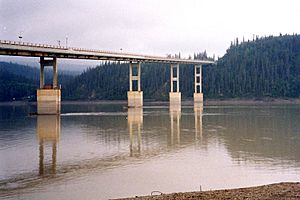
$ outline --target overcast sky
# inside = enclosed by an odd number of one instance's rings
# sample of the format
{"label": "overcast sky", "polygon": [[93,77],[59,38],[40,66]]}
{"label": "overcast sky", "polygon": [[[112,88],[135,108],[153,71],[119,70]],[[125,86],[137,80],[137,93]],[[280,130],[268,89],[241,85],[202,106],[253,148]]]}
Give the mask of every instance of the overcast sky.
{"label": "overcast sky", "polygon": [[40,0],[0,0],[0,39],[17,40],[20,31],[23,37],[23,41],[53,44],[57,44],[59,39],[63,45],[67,35],[69,42],[69,46],[118,51],[122,48],[126,52],[160,55],[172,54],[180,52],[185,56],[206,50],[211,55],[222,56],[235,37],[250,39],[255,35],[259,36],[300,33],[300,0],[294,0],[199,0],[50,0],[46,1]]}

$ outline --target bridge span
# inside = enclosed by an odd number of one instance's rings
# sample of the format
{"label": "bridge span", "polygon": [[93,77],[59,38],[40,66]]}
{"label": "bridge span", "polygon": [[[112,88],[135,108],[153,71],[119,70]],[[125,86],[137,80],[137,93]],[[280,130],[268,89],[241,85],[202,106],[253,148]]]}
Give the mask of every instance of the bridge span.
{"label": "bridge span", "polygon": [[[194,87],[195,85],[194,98],[194,102],[203,102],[202,83],[202,65],[215,63],[214,61],[206,60],[199,60],[175,58],[137,54],[118,52],[113,52],[79,48],[40,44],[4,40],[0,40],[0,55],[11,56],[40,57],[40,86],[37,90],[37,114],[60,114],[61,90],[58,84],[57,59],[75,59],[98,60],[120,61],[129,62],[129,90],[127,94],[128,98],[128,107],[143,107],[143,92],[141,89],[141,63],[170,63],[171,87],[169,95],[170,105],[181,105],[181,94],[179,88],[179,64],[194,64]],[[44,69],[47,65],[53,68],[53,84],[50,86],[46,86],[44,82]],[[137,87],[134,91],[133,84],[136,81]],[[137,74],[133,72],[133,68],[136,68]]]}

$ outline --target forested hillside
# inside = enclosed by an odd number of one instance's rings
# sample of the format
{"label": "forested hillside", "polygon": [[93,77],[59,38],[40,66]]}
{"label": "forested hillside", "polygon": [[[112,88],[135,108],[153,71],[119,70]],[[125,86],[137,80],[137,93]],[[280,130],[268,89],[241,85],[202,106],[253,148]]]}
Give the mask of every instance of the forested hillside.
{"label": "forested hillside", "polygon": [[34,92],[37,87],[37,86],[36,82],[23,76],[16,75],[11,73],[7,71],[2,68],[0,68],[0,101],[5,101],[30,99],[34,99]]}
{"label": "forested hillside", "polygon": [[[203,66],[203,89],[205,98],[263,98],[267,97],[282,98],[290,98],[299,97],[300,89],[300,35],[283,35],[276,37],[271,36],[269,37],[259,38],[249,41],[234,41],[228,49],[225,55],[217,61],[216,65]],[[109,62],[95,68],[91,68],[87,70],[80,75],[75,77],[59,74],[59,81],[62,86],[62,98],[75,100],[80,99],[82,100],[87,99],[91,100],[98,99],[127,99],[129,67],[127,63],[109,63]],[[11,100],[14,96],[20,98],[32,95],[35,95],[35,90],[38,86],[38,69],[7,63],[0,63],[0,101]],[[170,89],[170,65],[166,64],[142,64],[142,76],[141,83],[145,99],[160,100],[167,100]],[[180,88],[183,99],[192,98],[194,90],[194,70],[192,65],[180,65]],[[194,59],[208,59],[207,54],[205,52],[194,55]],[[51,76],[48,71],[46,74],[46,82],[51,80]]]}
{"label": "forested hillside", "polygon": [[[36,99],[36,90],[39,85],[39,69],[37,68],[16,64],[14,63],[0,62],[0,101],[24,100],[29,100],[31,101]],[[73,76],[64,74],[64,72],[59,72],[59,83],[65,85],[73,79]],[[47,84],[51,84],[52,78],[52,71],[46,68],[45,77],[45,81]]]}
{"label": "forested hillside", "polygon": [[[252,41],[234,41],[223,57],[218,60],[216,65],[203,66],[203,90],[206,98],[233,98],[237,97],[248,98],[257,98],[272,97],[277,98],[294,97],[298,97],[300,92],[300,36],[296,35],[284,35],[286,36],[258,38]],[[128,64],[111,64],[107,63],[102,66],[88,70],[69,84],[64,90],[64,98],[83,99],[126,99],[126,93],[128,89]],[[145,99],[155,99],[164,100],[168,99],[168,93],[170,89],[170,84],[169,65],[159,64],[142,64],[142,87]],[[192,97],[194,90],[193,83],[194,79],[193,69],[193,65],[180,65],[180,88],[183,98]],[[195,55],[195,59],[203,59],[207,58],[206,52]]]}
{"label": "forested hillside", "polygon": [[226,53],[218,62],[216,66],[204,68],[204,90],[206,97],[246,97],[250,98],[255,97],[298,97],[300,92],[300,35],[284,35],[286,36],[272,37],[273,36],[252,40],[254,41],[244,41],[241,43],[237,40],[233,43]]}
{"label": "forested hillside", "polygon": [[[129,73],[129,64],[107,63],[97,67],[86,71],[81,75],[77,77],[63,88],[64,89],[63,96],[64,98],[79,99],[126,99],[129,85],[128,75]],[[168,83],[170,75],[169,74],[169,66],[160,64],[142,64],[142,89],[144,92],[144,99],[166,99],[169,91]]]}

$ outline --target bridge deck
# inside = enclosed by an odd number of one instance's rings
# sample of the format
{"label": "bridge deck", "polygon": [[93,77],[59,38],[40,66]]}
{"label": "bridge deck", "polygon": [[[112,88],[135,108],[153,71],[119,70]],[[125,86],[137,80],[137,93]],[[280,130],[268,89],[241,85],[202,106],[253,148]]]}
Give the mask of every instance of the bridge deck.
{"label": "bridge deck", "polygon": [[21,42],[2,40],[0,40],[0,55],[16,56],[39,57],[52,57],[72,59],[78,59],[101,60],[123,61],[144,62],[151,62],[168,63],[191,64],[213,64],[213,61],[205,60],[200,60],[184,59],[153,56],[144,55],[127,53],[119,52],[113,52],[96,50],[79,48],[58,46],[43,44],[38,44]]}

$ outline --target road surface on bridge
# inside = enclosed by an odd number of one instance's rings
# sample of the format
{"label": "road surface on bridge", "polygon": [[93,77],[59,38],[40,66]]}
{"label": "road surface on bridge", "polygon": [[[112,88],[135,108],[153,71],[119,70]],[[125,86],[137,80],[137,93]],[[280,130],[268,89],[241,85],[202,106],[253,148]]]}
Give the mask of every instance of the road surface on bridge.
{"label": "road surface on bridge", "polygon": [[78,59],[101,60],[121,61],[144,62],[151,62],[166,63],[189,64],[213,64],[215,61],[205,60],[196,60],[188,59],[172,58],[159,56],[155,56],[136,54],[127,53],[119,52],[113,52],[96,50],[79,48],[58,46],[53,45],[41,44],[37,44],[24,42],[20,42],[4,40],[0,40],[0,55],[15,56],[38,57],[51,57],[71,59]]}

